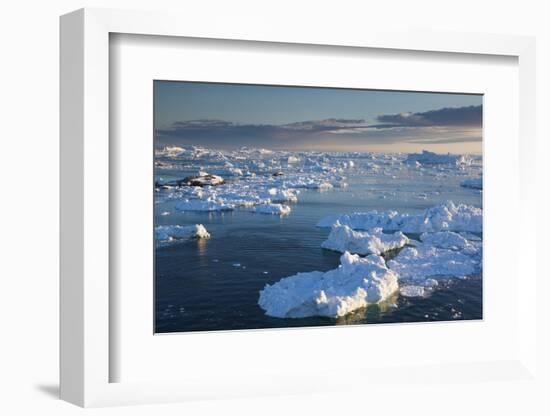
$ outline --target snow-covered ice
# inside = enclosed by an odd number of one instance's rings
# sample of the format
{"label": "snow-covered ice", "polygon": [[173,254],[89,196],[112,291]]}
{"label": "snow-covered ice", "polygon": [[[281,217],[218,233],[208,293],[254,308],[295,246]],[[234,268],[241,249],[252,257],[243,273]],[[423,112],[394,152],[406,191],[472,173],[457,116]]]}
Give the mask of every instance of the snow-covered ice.
{"label": "snow-covered ice", "polygon": [[454,233],[438,233],[431,235],[423,235],[423,242],[413,247],[406,247],[393,259],[388,262],[388,267],[399,275],[400,280],[424,281],[428,278],[438,278],[463,277],[477,274],[481,272],[482,264],[482,247],[480,242],[460,240],[461,236]]}
{"label": "snow-covered ice", "polygon": [[351,253],[364,255],[369,254],[381,254],[387,251],[400,248],[407,244],[409,240],[402,232],[398,231],[392,234],[384,234],[381,228],[373,228],[367,231],[355,231],[346,225],[335,224],[332,228],[330,233],[326,240],[322,243],[322,247],[328,249],[341,252],[349,251]]}
{"label": "snow-covered ice", "polygon": [[210,234],[202,224],[198,224],[194,225],[183,226],[177,225],[162,225],[155,227],[155,241],[160,242],[169,242],[177,240],[182,240],[192,238],[210,238]]}
{"label": "snow-covered ice", "polygon": [[451,201],[427,209],[422,214],[401,214],[396,211],[390,211],[384,212],[372,211],[364,213],[358,213],[328,216],[319,221],[317,227],[331,227],[338,223],[356,230],[366,230],[379,227],[386,231],[402,231],[408,233],[434,232],[444,230],[478,232],[482,231],[482,210],[470,205],[456,204]]}
{"label": "snow-covered ice", "polygon": [[291,212],[291,208],[289,206],[281,204],[260,204],[262,205],[257,205],[252,208],[253,212],[262,214],[281,215],[287,215]]}
{"label": "snow-covered ice", "polygon": [[283,279],[272,285],[267,285],[260,292],[258,303],[267,315],[283,318],[297,318],[313,316],[339,317],[371,304],[383,301],[398,290],[397,274],[388,268],[383,258],[377,255],[362,257],[345,252],[340,258],[340,267],[326,272],[315,271],[297,274]]}

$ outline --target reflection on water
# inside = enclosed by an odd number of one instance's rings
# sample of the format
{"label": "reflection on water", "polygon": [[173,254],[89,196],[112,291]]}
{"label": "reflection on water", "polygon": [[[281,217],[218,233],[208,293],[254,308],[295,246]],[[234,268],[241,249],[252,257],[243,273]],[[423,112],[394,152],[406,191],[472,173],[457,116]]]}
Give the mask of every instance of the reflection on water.
{"label": "reflection on water", "polygon": [[208,239],[198,239],[196,242],[196,246],[197,252],[199,256],[205,256],[207,252],[207,249]]}

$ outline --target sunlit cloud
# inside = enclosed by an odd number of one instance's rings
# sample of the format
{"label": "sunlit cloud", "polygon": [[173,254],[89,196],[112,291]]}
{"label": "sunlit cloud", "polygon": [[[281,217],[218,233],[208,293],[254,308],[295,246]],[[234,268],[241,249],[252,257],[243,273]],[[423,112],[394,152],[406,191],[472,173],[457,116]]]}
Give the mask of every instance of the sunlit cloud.
{"label": "sunlit cloud", "polygon": [[482,113],[481,105],[480,106],[452,107],[417,113],[406,113],[379,115],[374,123],[370,123],[363,119],[354,119],[332,118],[320,120],[309,120],[278,125],[270,124],[242,124],[224,120],[210,119],[200,119],[174,122],[169,128],[156,130],[157,142],[160,146],[167,143],[192,144],[202,143],[220,147],[252,146],[265,147],[277,149],[305,149],[313,147],[341,148],[364,147],[370,145],[393,145],[407,143],[417,145],[433,145],[469,143],[481,143]]}

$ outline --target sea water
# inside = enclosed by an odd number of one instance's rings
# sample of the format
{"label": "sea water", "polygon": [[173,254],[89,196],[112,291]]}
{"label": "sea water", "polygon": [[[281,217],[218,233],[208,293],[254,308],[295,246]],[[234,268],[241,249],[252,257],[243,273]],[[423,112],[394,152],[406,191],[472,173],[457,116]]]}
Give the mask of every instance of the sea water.
{"label": "sea water", "polygon": [[[472,174],[467,170],[435,166],[424,169],[421,175],[412,174],[416,169],[393,163],[375,172],[361,168],[359,159],[358,167],[345,171],[346,186],[322,191],[311,189],[300,189],[297,203],[286,203],[292,208],[289,215],[262,215],[238,208],[231,211],[201,212],[178,211],[174,209],[180,198],[166,198],[162,190],[156,194],[155,225],[182,225],[203,224],[211,235],[210,239],[189,239],[157,246],[155,252],[155,332],[179,332],[360,324],[476,319],[482,319],[482,280],[480,275],[461,279],[441,280],[437,290],[425,297],[404,297],[397,293],[385,302],[364,308],[339,318],[312,317],[306,318],[276,318],[268,316],[258,305],[259,293],[264,287],[299,272],[326,271],[337,268],[341,254],[320,247],[331,230],[317,227],[318,221],[328,215],[391,210],[414,214],[447,200],[482,207],[482,191],[459,186],[465,177]],[[169,160],[170,164],[156,170],[156,179],[163,182],[197,173],[197,168],[208,162],[211,171],[217,164],[209,160],[197,162],[196,157],[164,158],[158,156],[157,160]],[[234,183],[247,183],[241,178],[235,178]],[[417,239],[419,235],[407,235]]]}

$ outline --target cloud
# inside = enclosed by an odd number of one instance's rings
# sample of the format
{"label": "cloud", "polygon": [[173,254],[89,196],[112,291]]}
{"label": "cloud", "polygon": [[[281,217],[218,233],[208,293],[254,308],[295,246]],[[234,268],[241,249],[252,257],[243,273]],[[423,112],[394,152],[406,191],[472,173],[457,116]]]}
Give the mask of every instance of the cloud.
{"label": "cloud", "polygon": [[378,125],[370,125],[374,128],[411,127],[441,126],[456,127],[481,127],[482,123],[482,106],[468,106],[466,107],[449,107],[425,112],[413,113],[401,113],[397,114],[381,115],[377,117]]}
{"label": "cloud", "polygon": [[481,141],[481,130],[482,110],[481,106],[469,106],[471,107],[448,108],[424,112],[381,115],[376,118],[377,123],[369,123],[362,119],[331,118],[320,120],[309,120],[285,124],[243,124],[217,119],[200,119],[175,122],[167,128],[156,129],[157,143],[161,145],[167,143],[195,144],[200,143],[221,147],[250,146],[258,146],[276,148],[289,148],[306,147],[312,144],[335,144],[358,145],[408,143],[426,144],[472,142]]}
{"label": "cloud", "polygon": [[213,138],[221,136],[230,137],[258,137],[287,138],[295,136],[306,136],[317,135],[321,133],[330,133],[345,130],[368,127],[364,120],[360,119],[342,119],[333,118],[321,120],[311,120],[279,125],[265,124],[242,124],[214,119],[203,119],[174,122],[168,129],[157,129],[157,134],[161,136],[166,136],[182,138],[207,136]]}
{"label": "cloud", "polygon": [[330,119],[305,121],[292,123],[281,126],[285,129],[290,130],[306,131],[311,132],[334,131],[338,131],[342,129],[352,129],[367,126],[364,119],[344,119],[332,118]]}

